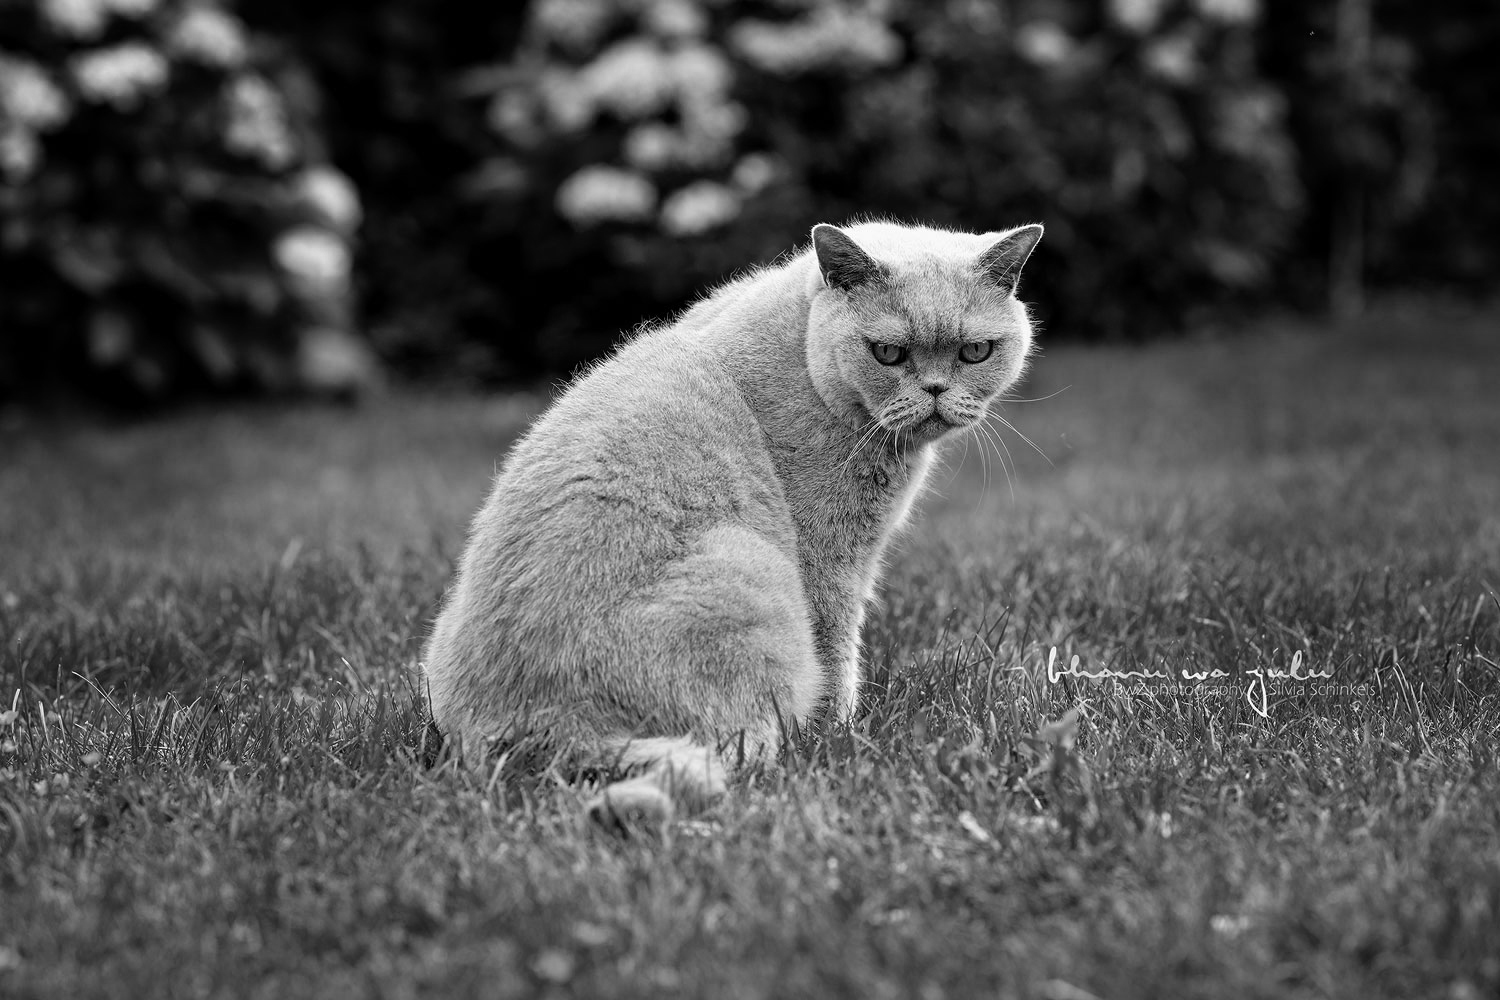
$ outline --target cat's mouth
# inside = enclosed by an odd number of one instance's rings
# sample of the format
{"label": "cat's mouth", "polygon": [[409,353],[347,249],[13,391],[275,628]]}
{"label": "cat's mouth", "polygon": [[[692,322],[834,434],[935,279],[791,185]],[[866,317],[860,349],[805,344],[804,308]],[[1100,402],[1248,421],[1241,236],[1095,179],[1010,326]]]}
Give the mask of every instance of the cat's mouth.
{"label": "cat's mouth", "polygon": [[924,415],[906,414],[904,420],[894,421],[886,426],[907,438],[927,442],[933,441],[951,432],[967,426],[970,422],[963,413],[954,415],[943,411],[948,408],[935,405]]}
{"label": "cat's mouth", "polygon": [[936,408],[925,417],[908,425],[907,433],[914,437],[932,439],[939,437],[954,429],[957,425],[941,413]]}

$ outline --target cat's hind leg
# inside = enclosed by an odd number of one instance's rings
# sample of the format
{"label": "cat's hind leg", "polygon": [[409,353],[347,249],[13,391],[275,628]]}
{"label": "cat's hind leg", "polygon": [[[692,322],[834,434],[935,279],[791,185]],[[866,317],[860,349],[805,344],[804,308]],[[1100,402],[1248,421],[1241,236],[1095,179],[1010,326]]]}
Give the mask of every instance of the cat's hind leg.
{"label": "cat's hind leg", "polygon": [[679,803],[690,809],[702,808],[723,795],[726,789],[725,767],[716,749],[687,738],[622,738],[611,741],[609,749],[614,768],[627,774],[626,778],[610,783],[587,804],[587,814],[593,822],[610,832],[625,833],[636,827],[660,827],[672,819]]}
{"label": "cat's hind leg", "polygon": [[810,622],[796,563],[764,537],[743,528],[723,526],[705,532],[691,551],[662,569],[651,584],[635,591],[613,612],[612,669],[602,672],[608,702],[635,732],[614,734],[601,726],[602,740],[594,740],[599,764],[627,775],[607,787],[589,805],[589,815],[606,827],[628,826],[632,822],[664,823],[678,811],[697,811],[724,793],[726,768],[717,746],[727,747],[734,762],[774,755],[784,727],[802,724],[823,697],[827,681],[813,653]]}

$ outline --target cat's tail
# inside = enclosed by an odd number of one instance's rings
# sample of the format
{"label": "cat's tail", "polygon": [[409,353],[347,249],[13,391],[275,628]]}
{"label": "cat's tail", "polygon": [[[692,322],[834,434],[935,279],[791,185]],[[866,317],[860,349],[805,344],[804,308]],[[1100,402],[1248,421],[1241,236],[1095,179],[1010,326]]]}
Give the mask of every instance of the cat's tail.
{"label": "cat's tail", "polygon": [[610,831],[623,834],[640,827],[662,827],[680,810],[691,812],[701,810],[726,792],[726,775],[722,757],[716,748],[688,738],[637,738],[621,737],[605,740],[603,761],[613,771],[626,776],[607,785],[586,807],[591,821]]}

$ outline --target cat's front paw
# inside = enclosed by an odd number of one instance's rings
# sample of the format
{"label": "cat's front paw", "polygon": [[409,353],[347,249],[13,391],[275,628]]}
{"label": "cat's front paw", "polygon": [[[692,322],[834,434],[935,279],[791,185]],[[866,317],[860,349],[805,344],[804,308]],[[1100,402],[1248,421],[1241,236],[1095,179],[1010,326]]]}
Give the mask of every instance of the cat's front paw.
{"label": "cat's front paw", "polygon": [[675,810],[671,797],[654,781],[643,778],[636,778],[610,784],[586,805],[587,816],[594,825],[608,833],[623,838],[628,838],[636,833],[659,832],[672,820]]}

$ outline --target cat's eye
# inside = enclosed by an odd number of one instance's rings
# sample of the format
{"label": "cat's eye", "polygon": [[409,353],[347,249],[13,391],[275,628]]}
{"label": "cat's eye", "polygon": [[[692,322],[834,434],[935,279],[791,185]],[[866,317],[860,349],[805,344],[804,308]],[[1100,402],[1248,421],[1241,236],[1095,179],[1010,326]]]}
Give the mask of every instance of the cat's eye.
{"label": "cat's eye", "polygon": [[870,345],[871,351],[876,360],[883,365],[890,366],[902,363],[907,358],[907,349],[902,346],[871,341]]}
{"label": "cat's eye", "polygon": [[987,360],[991,355],[995,346],[995,340],[977,342],[970,342],[963,345],[959,352],[960,359],[965,363],[974,364]]}

